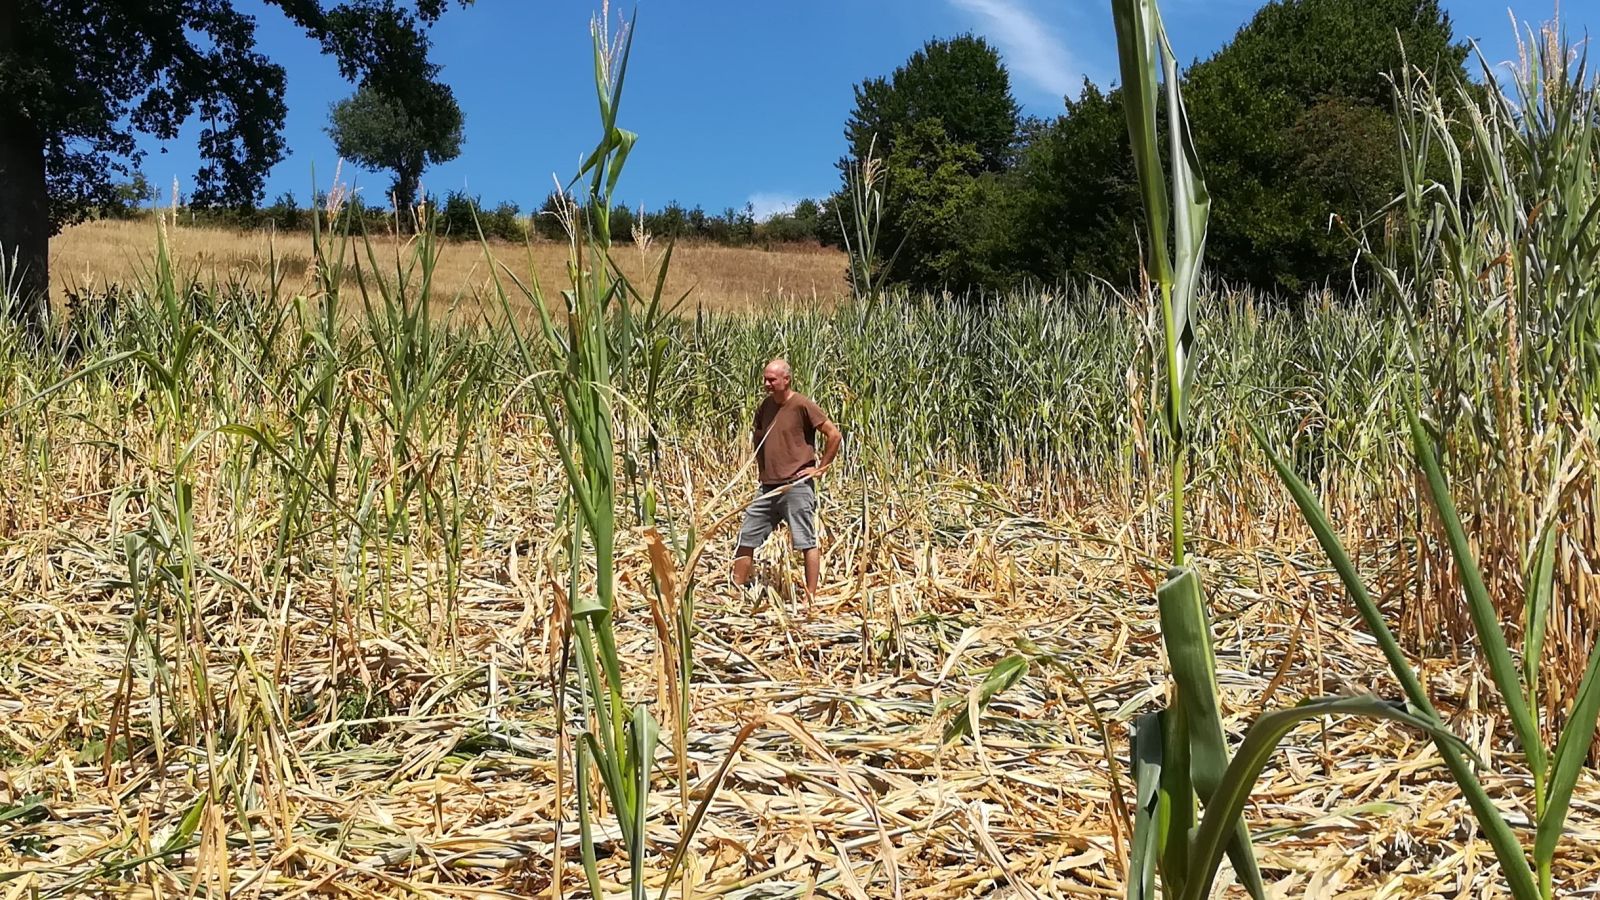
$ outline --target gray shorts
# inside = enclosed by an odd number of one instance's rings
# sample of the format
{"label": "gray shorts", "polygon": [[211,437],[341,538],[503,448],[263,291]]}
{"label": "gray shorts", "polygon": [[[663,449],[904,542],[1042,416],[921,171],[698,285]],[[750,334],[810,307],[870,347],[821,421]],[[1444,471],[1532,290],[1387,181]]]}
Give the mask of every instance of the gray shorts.
{"label": "gray shorts", "polygon": [[808,480],[775,497],[771,494],[780,488],[760,488],[757,497],[747,509],[738,536],[738,547],[743,548],[759,548],[780,522],[787,523],[794,548],[797,552],[818,547],[814,525],[815,494],[813,483]]}

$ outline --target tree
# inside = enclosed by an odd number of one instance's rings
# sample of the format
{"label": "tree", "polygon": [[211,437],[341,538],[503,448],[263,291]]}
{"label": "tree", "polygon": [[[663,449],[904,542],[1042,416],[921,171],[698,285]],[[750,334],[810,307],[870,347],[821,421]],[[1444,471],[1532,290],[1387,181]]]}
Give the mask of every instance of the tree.
{"label": "tree", "polygon": [[1019,107],[1011,93],[1009,77],[997,51],[982,38],[968,34],[945,40],[930,40],[887,78],[870,78],[855,87],[856,104],[845,130],[853,160],[864,158],[875,138],[877,154],[890,154],[901,136],[919,121],[939,119],[950,142],[972,146],[978,154],[977,172],[999,171],[1009,166],[1018,131]]}
{"label": "tree", "polygon": [[[188,0],[148,4],[106,0],[0,0],[0,251],[17,260],[23,317],[40,324],[47,308],[49,236],[115,198],[115,179],[128,176],[139,161],[133,135],[141,132],[170,140],[187,119],[198,114],[206,123],[198,139],[203,162],[190,198],[193,205],[247,207],[260,202],[266,171],[283,157],[284,70],[255,49],[255,21],[229,0]],[[441,15],[447,0],[417,0],[408,8],[393,0],[348,0],[326,9],[319,0],[269,0],[337,60],[342,76],[395,98],[412,110],[414,98],[427,96],[437,67],[428,61],[425,27]]]}
{"label": "tree", "polygon": [[973,254],[983,241],[979,232],[988,220],[976,200],[990,188],[980,182],[1012,165],[1020,124],[1019,107],[1011,93],[1009,75],[998,54],[984,39],[965,34],[949,40],[930,40],[887,78],[870,78],[855,87],[856,104],[844,131],[854,157],[839,161],[846,184],[831,200],[829,214],[852,222],[849,163],[873,153],[885,161],[886,202],[878,239],[883,247],[901,249],[889,278],[916,288],[961,290],[992,279],[995,270]]}
{"label": "tree", "polygon": [[982,167],[982,155],[974,146],[951,139],[939,118],[919,120],[902,133],[884,162],[895,231],[890,232],[887,216],[883,233],[896,235],[886,245],[893,247],[902,244],[891,278],[918,291],[950,290],[957,292],[989,283],[991,272],[977,251],[985,230],[980,227],[983,189],[974,171]]}
{"label": "tree", "polygon": [[1450,19],[1436,0],[1283,0],[1265,5],[1225,48],[1189,70],[1184,89],[1198,150],[1214,200],[1207,254],[1220,274],[1264,288],[1297,291],[1348,272],[1352,251],[1345,236],[1328,224],[1335,213],[1353,224],[1398,193],[1390,76],[1407,62],[1433,70],[1435,78],[1465,78],[1466,46],[1454,41]]}
{"label": "tree", "polygon": [[1086,78],[1078,99],[1066,99],[1066,114],[1032,130],[1019,152],[1017,165],[1000,179],[994,229],[986,252],[1009,277],[1050,281],[1068,273],[1093,275],[1120,284],[1131,284],[1137,274],[1139,255],[1136,226],[1142,213],[1119,91],[1103,92]]}
{"label": "tree", "polygon": [[815,200],[802,198],[792,209],[774,213],[756,225],[757,241],[765,246],[775,243],[788,243],[809,242],[817,240],[821,208]]}
{"label": "tree", "polygon": [[[1465,48],[1453,42],[1449,19],[1432,0],[1282,0],[1264,6],[1232,41],[1185,73],[1184,96],[1213,201],[1207,250],[1211,270],[1262,289],[1298,293],[1315,284],[1347,278],[1354,251],[1340,228],[1329,228],[1334,214],[1354,226],[1399,192],[1390,74],[1399,71],[1403,59],[1433,70],[1436,78],[1464,77]],[[1139,254],[1135,241],[1140,213],[1118,89],[1104,92],[1087,82],[1076,100],[1068,99],[1066,114],[1031,134],[1018,150],[1016,167],[1002,175],[996,228],[980,252],[1011,277],[1057,278],[1067,274],[1094,274],[1124,285],[1134,281]]]}
{"label": "tree", "polygon": [[103,208],[98,211],[100,215],[113,218],[132,218],[147,204],[156,200],[158,195],[156,190],[143,173],[137,171],[132,174],[131,180],[114,184],[111,201]]}
{"label": "tree", "polygon": [[365,87],[330,108],[328,132],[339,155],[369,170],[394,172],[390,191],[403,228],[410,219],[409,212],[414,209],[419,182],[425,167],[457,158],[463,141],[463,114],[448,85],[430,83],[431,90],[418,92],[412,109],[373,88]]}

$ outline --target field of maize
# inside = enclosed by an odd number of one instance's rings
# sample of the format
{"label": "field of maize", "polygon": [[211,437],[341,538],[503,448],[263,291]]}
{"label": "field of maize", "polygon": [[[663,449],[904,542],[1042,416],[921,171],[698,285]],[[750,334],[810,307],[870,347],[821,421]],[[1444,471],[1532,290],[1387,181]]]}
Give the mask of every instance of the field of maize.
{"label": "field of maize", "polygon": [[[311,289],[233,280],[177,266],[161,236],[138,283],[113,295],[83,293],[41,333],[5,317],[0,346],[0,896],[721,897],[1155,896],[1209,897],[1219,864],[1230,895],[1328,897],[1582,896],[1600,882],[1600,781],[1588,764],[1600,698],[1593,625],[1600,612],[1597,419],[1600,160],[1595,86],[1563,40],[1532,34],[1519,78],[1444,114],[1447,87],[1408,78],[1396,86],[1408,187],[1363,253],[1371,289],[1289,305],[1202,278],[1206,191],[1181,129],[1158,150],[1155,103],[1182,111],[1161,21],[1152,3],[1117,0],[1119,46],[1152,239],[1146,292],[1073,285],[975,302],[885,294],[872,252],[874,184],[857,177],[852,302],[707,311],[664,291],[670,248],[624,270],[612,255],[639,252],[572,207],[568,270],[558,283],[507,260],[465,316],[432,282],[445,246],[427,232],[380,252],[341,217],[336,189],[310,241]],[[845,432],[845,450],[819,491],[825,579],[814,616],[798,602],[798,565],[779,537],[758,555],[759,592],[735,590],[724,575],[753,478],[747,428],[765,361],[780,354]],[[634,137],[616,125],[628,39],[594,35],[602,136],[572,188],[589,208],[606,208]]]}

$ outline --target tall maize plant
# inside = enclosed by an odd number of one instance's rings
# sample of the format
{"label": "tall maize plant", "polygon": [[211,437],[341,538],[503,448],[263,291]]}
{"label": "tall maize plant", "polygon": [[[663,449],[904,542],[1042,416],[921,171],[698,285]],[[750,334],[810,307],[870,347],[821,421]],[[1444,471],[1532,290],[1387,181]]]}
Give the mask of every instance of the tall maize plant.
{"label": "tall maize plant", "polygon": [[[565,199],[561,215],[569,236],[568,289],[562,291],[564,322],[552,315],[537,279],[517,285],[539,316],[539,331],[531,344],[520,331],[503,288],[497,286],[510,333],[524,369],[545,378],[532,391],[545,416],[568,487],[565,503],[569,570],[567,624],[583,706],[574,746],[575,766],[573,774],[580,831],[580,855],[591,895],[602,896],[595,839],[596,816],[607,805],[615,816],[628,862],[633,897],[643,898],[647,799],[659,735],[659,724],[644,703],[629,704],[623,690],[623,675],[614,624],[616,585],[618,418],[627,402],[620,394],[629,348],[615,331],[631,327],[630,289],[610,263],[610,210],[613,193],[637,136],[615,124],[631,47],[631,27],[612,37],[606,11],[592,23],[595,81],[602,129],[600,139],[568,187],[588,182],[583,205]],[[591,794],[596,781],[605,794],[605,804]],[[554,360],[554,370],[543,369],[545,359]]]}
{"label": "tall maize plant", "polygon": [[[1230,755],[1222,724],[1210,624],[1197,571],[1185,560],[1184,493],[1189,442],[1187,420],[1196,369],[1196,304],[1210,205],[1181,95],[1176,61],[1154,0],[1113,0],[1126,116],[1148,229],[1146,270],[1160,305],[1164,340],[1160,350],[1165,377],[1162,421],[1171,443],[1171,567],[1157,592],[1159,620],[1172,681],[1171,700],[1166,708],[1135,719],[1132,753],[1137,799],[1127,882],[1129,898],[1153,898],[1158,870],[1166,896],[1196,899],[1208,896],[1225,852],[1239,881],[1253,897],[1264,897],[1265,890],[1242,812],[1256,777],[1278,744],[1299,722],[1322,715],[1359,714],[1393,719],[1440,734],[1442,743],[1453,741],[1434,724],[1375,698],[1323,698],[1265,714],[1253,724],[1236,754]],[[1169,174],[1162,171],[1157,106],[1164,92]]]}
{"label": "tall maize plant", "polygon": [[[568,279],[572,287],[561,291],[565,320],[552,315],[531,264],[526,284],[504,265],[495,271],[495,286],[517,363],[537,381],[532,392],[545,417],[568,488],[564,504],[569,575],[564,631],[575,661],[582,708],[573,749],[581,860],[591,896],[603,896],[595,837],[597,818],[607,810],[615,817],[627,861],[630,896],[643,900],[649,791],[661,726],[645,704],[626,697],[614,621],[620,468],[650,548],[657,604],[652,611],[673,683],[674,743],[680,765],[687,759],[694,561],[703,547],[692,530],[680,569],[657,530],[657,495],[648,470],[640,467],[640,452],[651,447],[667,348],[663,291],[671,250],[664,253],[653,289],[646,293],[631,283],[612,257],[610,214],[616,186],[637,136],[615,124],[634,34],[631,22],[612,35],[607,5],[591,25],[602,136],[566,189],[586,184],[582,205],[564,194],[560,215],[569,237]],[[688,848],[734,755],[755,726],[745,726],[683,829],[678,849],[666,866],[661,897],[683,866]],[[538,315],[538,333],[523,335],[500,276],[507,276]],[[642,435],[630,428],[629,416],[644,420]],[[680,800],[688,806],[688,786],[680,781]]]}
{"label": "tall maize plant", "polygon": [[[1210,627],[1196,570],[1187,566],[1184,548],[1184,492],[1188,447],[1186,421],[1196,366],[1194,309],[1211,201],[1199,165],[1179,87],[1177,65],[1155,4],[1146,0],[1117,0],[1113,4],[1126,117],[1149,233],[1146,272],[1158,297],[1163,326],[1162,363],[1166,375],[1162,421],[1171,440],[1171,544],[1173,565],[1157,596],[1161,628],[1173,680],[1173,701],[1167,709],[1139,717],[1133,730],[1137,796],[1130,897],[1151,896],[1156,865],[1172,887],[1187,880],[1187,837],[1196,820],[1196,796],[1209,803],[1229,759],[1220,716]],[[1242,819],[1230,839],[1229,853],[1238,876],[1254,897],[1264,895],[1261,880]],[[1157,106],[1164,82],[1171,175],[1170,202],[1160,159]]]}
{"label": "tall maize plant", "polygon": [[[1412,455],[1459,582],[1477,646],[1531,783],[1531,797],[1523,797],[1532,843],[1509,824],[1454,741],[1436,736],[1440,754],[1492,848],[1511,896],[1520,900],[1551,900],[1555,895],[1554,865],[1577,783],[1600,721],[1600,642],[1593,642],[1563,718],[1553,709],[1541,720],[1541,676],[1549,622],[1557,609],[1558,559],[1562,554],[1561,506],[1583,462],[1564,448],[1595,427],[1593,277],[1600,268],[1600,244],[1591,231],[1600,213],[1596,176],[1599,86],[1586,81],[1584,60],[1553,27],[1532,45],[1512,95],[1506,91],[1486,64],[1484,102],[1467,85],[1455,85],[1468,136],[1463,146],[1436,90],[1410,72],[1396,89],[1405,190],[1392,206],[1403,212],[1413,240],[1411,273],[1388,266],[1369,244],[1366,255],[1400,301],[1431,290],[1441,323],[1421,321],[1414,353],[1420,383],[1446,385],[1448,400],[1435,399],[1435,430],[1412,408],[1407,409]],[[1523,519],[1513,541],[1524,556],[1521,591],[1506,599],[1521,629],[1521,661],[1513,656],[1511,634],[1489,588],[1481,551],[1475,551],[1448,484],[1438,445],[1451,437],[1454,408],[1488,394],[1504,412],[1456,429],[1457,456],[1502,478],[1511,478],[1511,502],[1487,507],[1478,520]],[[1313,494],[1258,431],[1256,436],[1316,535],[1404,691],[1409,709],[1440,732],[1446,727]],[[1476,373],[1450,369],[1457,353],[1479,359],[1510,358],[1495,373],[1502,383],[1474,390]],[[1420,341],[1425,325],[1440,329],[1449,353],[1429,352]],[[1446,161],[1439,180],[1426,174],[1430,145]],[[1468,192],[1463,163],[1479,165],[1479,195]],[[1581,507],[1568,520],[1581,529],[1593,526]],[[1542,514],[1518,494],[1545,495]],[[1512,459],[1477,456],[1496,452],[1516,454]]]}

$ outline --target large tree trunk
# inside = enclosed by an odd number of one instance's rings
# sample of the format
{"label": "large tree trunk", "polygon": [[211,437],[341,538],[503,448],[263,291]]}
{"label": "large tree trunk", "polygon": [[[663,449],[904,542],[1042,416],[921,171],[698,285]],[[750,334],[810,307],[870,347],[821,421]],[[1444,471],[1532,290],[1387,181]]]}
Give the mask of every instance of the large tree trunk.
{"label": "large tree trunk", "polygon": [[[0,252],[6,259],[0,270],[6,276],[0,292],[20,304],[14,310],[36,327],[43,324],[48,308],[48,259],[50,228],[49,201],[45,170],[45,144],[40,130],[13,105],[0,98]],[[19,46],[20,28],[18,4],[0,1],[0,56],[23,51]]]}

